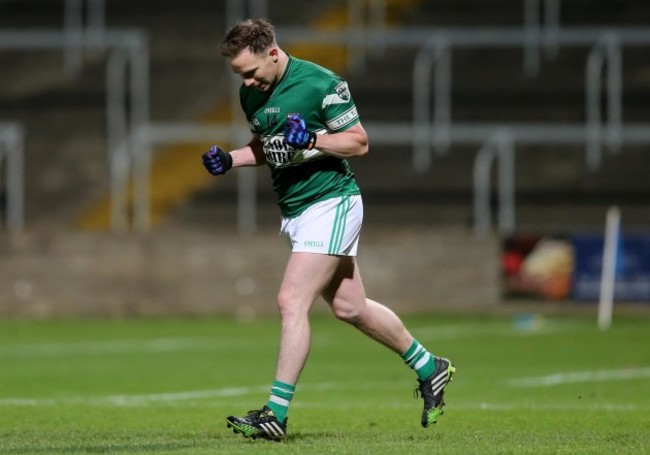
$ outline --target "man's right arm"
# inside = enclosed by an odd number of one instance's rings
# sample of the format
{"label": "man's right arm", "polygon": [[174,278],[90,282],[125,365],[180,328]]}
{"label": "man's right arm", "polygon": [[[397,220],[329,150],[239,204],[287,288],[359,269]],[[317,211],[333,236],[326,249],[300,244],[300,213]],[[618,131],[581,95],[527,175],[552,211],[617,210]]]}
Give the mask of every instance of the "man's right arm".
{"label": "man's right arm", "polygon": [[263,165],[266,161],[261,141],[257,137],[253,137],[253,139],[246,145],[238,149],[233,150],[230,152],[224,152],[219,146],[215,145],[207,152],[202,155],[203,165],[211,175],[223,175],[233,167],[254,166]]}
{"label": "man's right arm", "polygon": [[232,167],[255,166],[266,164],[266,160],[263,149],[263,145],[259,138],[253,137],[248,144],[238,149],[232,150],[230,154],[233,160]]}

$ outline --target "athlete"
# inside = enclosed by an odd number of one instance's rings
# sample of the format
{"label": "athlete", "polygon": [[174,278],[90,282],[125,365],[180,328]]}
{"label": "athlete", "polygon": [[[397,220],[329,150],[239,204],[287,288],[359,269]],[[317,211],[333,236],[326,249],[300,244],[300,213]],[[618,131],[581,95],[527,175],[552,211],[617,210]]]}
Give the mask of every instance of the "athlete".
{"label": "athlete", "polygon": [[203,155],[203,164],[212,175],[223,175],[233,167],[269,165],[282,218],[281,233],[289,240],[291,252],[277,296],[277,304],[281,318],[281,336],[275,376],[266,405],[241,417],[226,417],[227,426],[246,437],[279,440],[286,436],[288,409],[310,349],[311,340],[309,310],[318,296],[322,296],[337,318],[352,325],[374,340],[400,355],[406,364],[416,372],[419,384],[417,391],[425,399],[420,425],[428,428],[443,412],[443,393],[456,369],[448,359],[431,355],[407,330],[396,314],[385,306],[366,297],[358,266],[355,260],[363,216],[362,196],[346,159],[365,156],[368,152],[368,139],[345,80],[325,68],[289,55],[278,46],[273,25],[264,18],[237,22],[225,36],[221,49],[222,55],[228,58],[233,71],[241,76],[240,101],[253,135],[249,143],[227,153],[216,145]]}

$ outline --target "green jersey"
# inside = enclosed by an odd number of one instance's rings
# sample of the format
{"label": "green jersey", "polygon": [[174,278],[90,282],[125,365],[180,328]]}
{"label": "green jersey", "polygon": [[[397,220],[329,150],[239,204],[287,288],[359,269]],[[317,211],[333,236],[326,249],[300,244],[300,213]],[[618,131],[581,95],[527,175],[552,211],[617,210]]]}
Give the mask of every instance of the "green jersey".
{"label": "green jersey", "polygon": [[346,82],[334,73],[313,63],[295,58],[290,56],[283,76],[269,92],[261,92],[251,87],[242,86],[240,90],[240,100],[252,133],[261,140],[267,163],[271,170],[273,189],[277,194],[279,206],[283,217],[296,217],[315,202],[338,196],[361,194],[347,160],[320,152],[317,146],[311,150],[295,149],[284,142],[285,122],[289,113],[301,113],[309,130],[321,135],[345,131],[360,121]]}

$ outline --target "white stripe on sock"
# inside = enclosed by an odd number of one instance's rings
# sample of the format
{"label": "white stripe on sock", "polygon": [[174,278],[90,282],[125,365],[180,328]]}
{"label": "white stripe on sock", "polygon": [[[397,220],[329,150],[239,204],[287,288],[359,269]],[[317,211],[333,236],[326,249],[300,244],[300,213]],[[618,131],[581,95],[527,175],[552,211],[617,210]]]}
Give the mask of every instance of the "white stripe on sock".
{"label": "white stripe on sock", "polygon": [[407,359],[404,361],[407,363],[409,363],[418,355],[424,350],[423,346],[419,345],[416,349],[414,353]]}
{"label": "white stripe on sock", "polygon": [[417,370],[419,369],[427,363],[431,359],[431,355],[428,353],[424,356],[415,364],[414,369]]}
{"label": "white stripe on sock", "polygon": [[270,401],[277,404],[281,406],[288,407],[289,405],[289,400],[279,397],[275,395],[271,394],[269,400]]}

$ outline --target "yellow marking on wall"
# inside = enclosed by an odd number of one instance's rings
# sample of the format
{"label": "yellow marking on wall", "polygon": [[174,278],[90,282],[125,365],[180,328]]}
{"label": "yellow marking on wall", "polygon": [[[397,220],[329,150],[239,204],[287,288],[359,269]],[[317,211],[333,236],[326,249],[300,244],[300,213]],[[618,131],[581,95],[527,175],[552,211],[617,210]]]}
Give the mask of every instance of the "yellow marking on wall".
{"label": "yellow marking on wall", "polygon": [[[158,225],[169,211],[181,204],[194,192],[214,182],[214,177],[208,174],[200,163],[200,157],[212,144],[179,144],[156,149],[152,154],[151,180],[150,184],[151,204],[151,220],[152,226]],[[288,53],[302,59],[313,61],[338,73],[345,73],[348,61],[348,53],[345,45],[331,44],[300,44],[283,46]],[[88,230],[107,230],[110,225],[110,196],[107,195],[93,207],[81,215],[75,224],[79,227]],[[337,6],[326,12],[310,26],[317,30],[344,29],[347,25],[349,19],[345,2],[343,7]],[[386,22],[389,26],[399,22],[403,16],[420,5],[424,0],[386,0]],[[228,102],[210,109],[198,122],[205,124],[226,123],[231,121],[231,108]],[[222,148],[230,150],[231,145],[215,137],[214,143],[218,143]],[[132,206],[132,191],[129,191],[129,206]]]}

